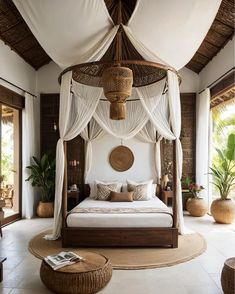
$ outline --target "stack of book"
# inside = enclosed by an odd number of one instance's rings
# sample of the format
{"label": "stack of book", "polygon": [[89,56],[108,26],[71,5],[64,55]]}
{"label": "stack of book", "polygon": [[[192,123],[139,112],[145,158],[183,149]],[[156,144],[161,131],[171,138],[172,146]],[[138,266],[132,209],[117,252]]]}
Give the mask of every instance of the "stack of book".
{"label": "stack of book", "polygon": [[67,266],[75,263],[80,261],[84,261],[85,259],[82,257],[78,255],[73,252],[69,251],[70,252],[61,252],[55,255],[51,255],[44,258],[45,262],[50,266],[51,266],[53,270],[57,270],[65,266]]}

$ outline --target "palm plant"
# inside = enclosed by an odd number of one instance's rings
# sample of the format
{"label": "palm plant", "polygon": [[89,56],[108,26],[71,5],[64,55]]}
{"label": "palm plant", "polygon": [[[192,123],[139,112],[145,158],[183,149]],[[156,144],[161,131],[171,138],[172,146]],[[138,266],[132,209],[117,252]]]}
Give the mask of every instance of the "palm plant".
{"label": "palm plant", "polygon": [[33,163],[29,166],[26,167],[30,170],[31,174],[26,180],[26,181],[30,181],[33,187],[36,186],[40,188],[42,193],[41,196],[41,201],[44,202],[49,202],[53,201],[55,189],[55,159],[51,159],[47,154],[44,154],[41,159],[39,159],[33,156],[32,159]]}
{"label": "palm plant", "polygon": [[231,133],[228,137],[227,143],[227,147],[224,149],[216,149],[219,159],[217,163],[212,165],[212,167],[210,167],[211,173],[210,173],[213,177],[213,182],[212,182],[218,190],[220,194],[221,199],[223,200],[227,199],[231,190],[235,185],[235,133]]}

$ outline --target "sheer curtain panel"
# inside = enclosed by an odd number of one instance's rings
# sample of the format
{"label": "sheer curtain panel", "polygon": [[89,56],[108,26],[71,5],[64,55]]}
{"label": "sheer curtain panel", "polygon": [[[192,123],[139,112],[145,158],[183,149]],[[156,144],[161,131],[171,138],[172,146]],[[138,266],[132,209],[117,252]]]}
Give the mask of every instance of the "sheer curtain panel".
{"label": "sheer curtain panel", "polygon": [[[125,140],[129,139],[133,137],[142,129],[149,119],[140,102],[141,101],[130,101],[126,102],[126,118],[123,120],[111,120],[109,117],[109,113],[110,103],[107,101],[100,101],[94,114],[95,119],[101,127],[103,129],[110,134],[115,137]],[[133,89],[133,93],[131,97],[136,98],[135,94],[135,89]]]}
{"label": "sheer curtain panel", "polygon": [[105,131],[102,129],[94,119],[92,119],[89,124],[86,127],[81,133],[81,137],[85,140],[85,164],[84,179],[85,183],[87,183],[87,179],[91,168],[92,160],[92,142],[96,140],[100,139],[105,135]]}
{"label": "sheer curtain panel", "polygon": [[60,138],[57,143],[56,158],[56,176],[55,193],[54,216],[54,223],[52,235],[46,235],[45,238],[48,239],[53,240],[57,239],[60,235],[62,220],[61,210],[62,202],[62,195],[64,174],[65,160],[63,142],[71,140],[81,133],[91,119],[97,106],[100,97],[101,91],[96,92],[96,88],[86,86],[73,82],[73,89],[74,95],[71,91],[72,73],[71,71],[63,75],[60,90],[60,101],[59,122]]}
{"label": "sheer curtain panel", "polygon": [[155,171],[156,181],[159,185],[160,184],[161,174],[161,150],[160,146],[162,138],[162,137],[158,135],[156,130],[150,121],[148,121],[148,122],[143,128],[136,136],[136,138],[146,143],[151,143],[153,146],[154,161]]}
{"label": "sheer curtain panel", "polygon": [[200,196],[202,196],[207,201],[209,201],[209,177],[208,173],[209,171],[209,145],[210,123],[209,125],[210,119],[210,88],[206,88],[202,93],[197,96],[196,105],[196,183],[203,186],[205,189],[200,192]]}
{"label": "sheer curtain panel", "polygon": [[35,124],[34,100],[35,98],[31,95],[25,92],[25,107],[22,113],[22,121],[23,125],[22,140],[23,145],[22,148],[22,188],[22,216],[26,218],[32,218],[34,214],[34,203],[37,195],[37,191],[35,187],[32,187],[31,182],[25,181],[30,175],[29,171],[26,167],[30,165],[32,156],[38,156],[38,149],[36,145],[37,143],[35,132],[36,127]]}

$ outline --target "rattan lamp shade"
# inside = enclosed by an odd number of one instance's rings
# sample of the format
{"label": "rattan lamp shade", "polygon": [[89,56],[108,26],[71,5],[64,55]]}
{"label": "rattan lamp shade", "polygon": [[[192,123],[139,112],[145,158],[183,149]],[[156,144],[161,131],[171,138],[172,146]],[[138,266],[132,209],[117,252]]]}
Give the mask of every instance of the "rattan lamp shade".
{"label": "rattan lamp shade", "polygon": [[126,107],[125,103],[127,98],[131,95],[132,90],[133,78],[132,70],[126,67],[117,66],[113,66],[108,68],[103,72],[102,79],[103,88],[105,97],[111,102],[110,111],[110,119],[118,120],[125,119]]}

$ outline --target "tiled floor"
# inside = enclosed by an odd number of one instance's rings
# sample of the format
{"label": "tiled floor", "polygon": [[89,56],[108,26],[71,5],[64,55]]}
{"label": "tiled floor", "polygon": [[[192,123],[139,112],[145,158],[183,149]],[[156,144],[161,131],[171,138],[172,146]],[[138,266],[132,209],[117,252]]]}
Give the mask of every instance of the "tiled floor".
{"label": "tiled floor", "polygon": [[[231,225],[221,225],[215,224],[210,216],[206,216],[202,218],[194,218],[189,216],[185,216],[185,220],[188,227],[201,233],[206,238],[208,246],[207,251],[202,255],[188,262],[177,265],[171,267],[147,270],[118,270],[114,271],[111,281],[101,294],[129,294],[131,293],[140,294],[217,294],[222,293],[220,282],[220,275],[225,259],[235,255],[235,224]],[[9,294],[42,294],[50,293],[40,281],[39,274],[40,261],[30,254],[27,249],[28,241],[36,234],[52,225],[52,219],[35,219],[31,220],[22,220],[2,229],[4,237],[0,240],[0,256],[7,256],[7,260],[4,264],[4,280],[0,285],[0,293]]]}

